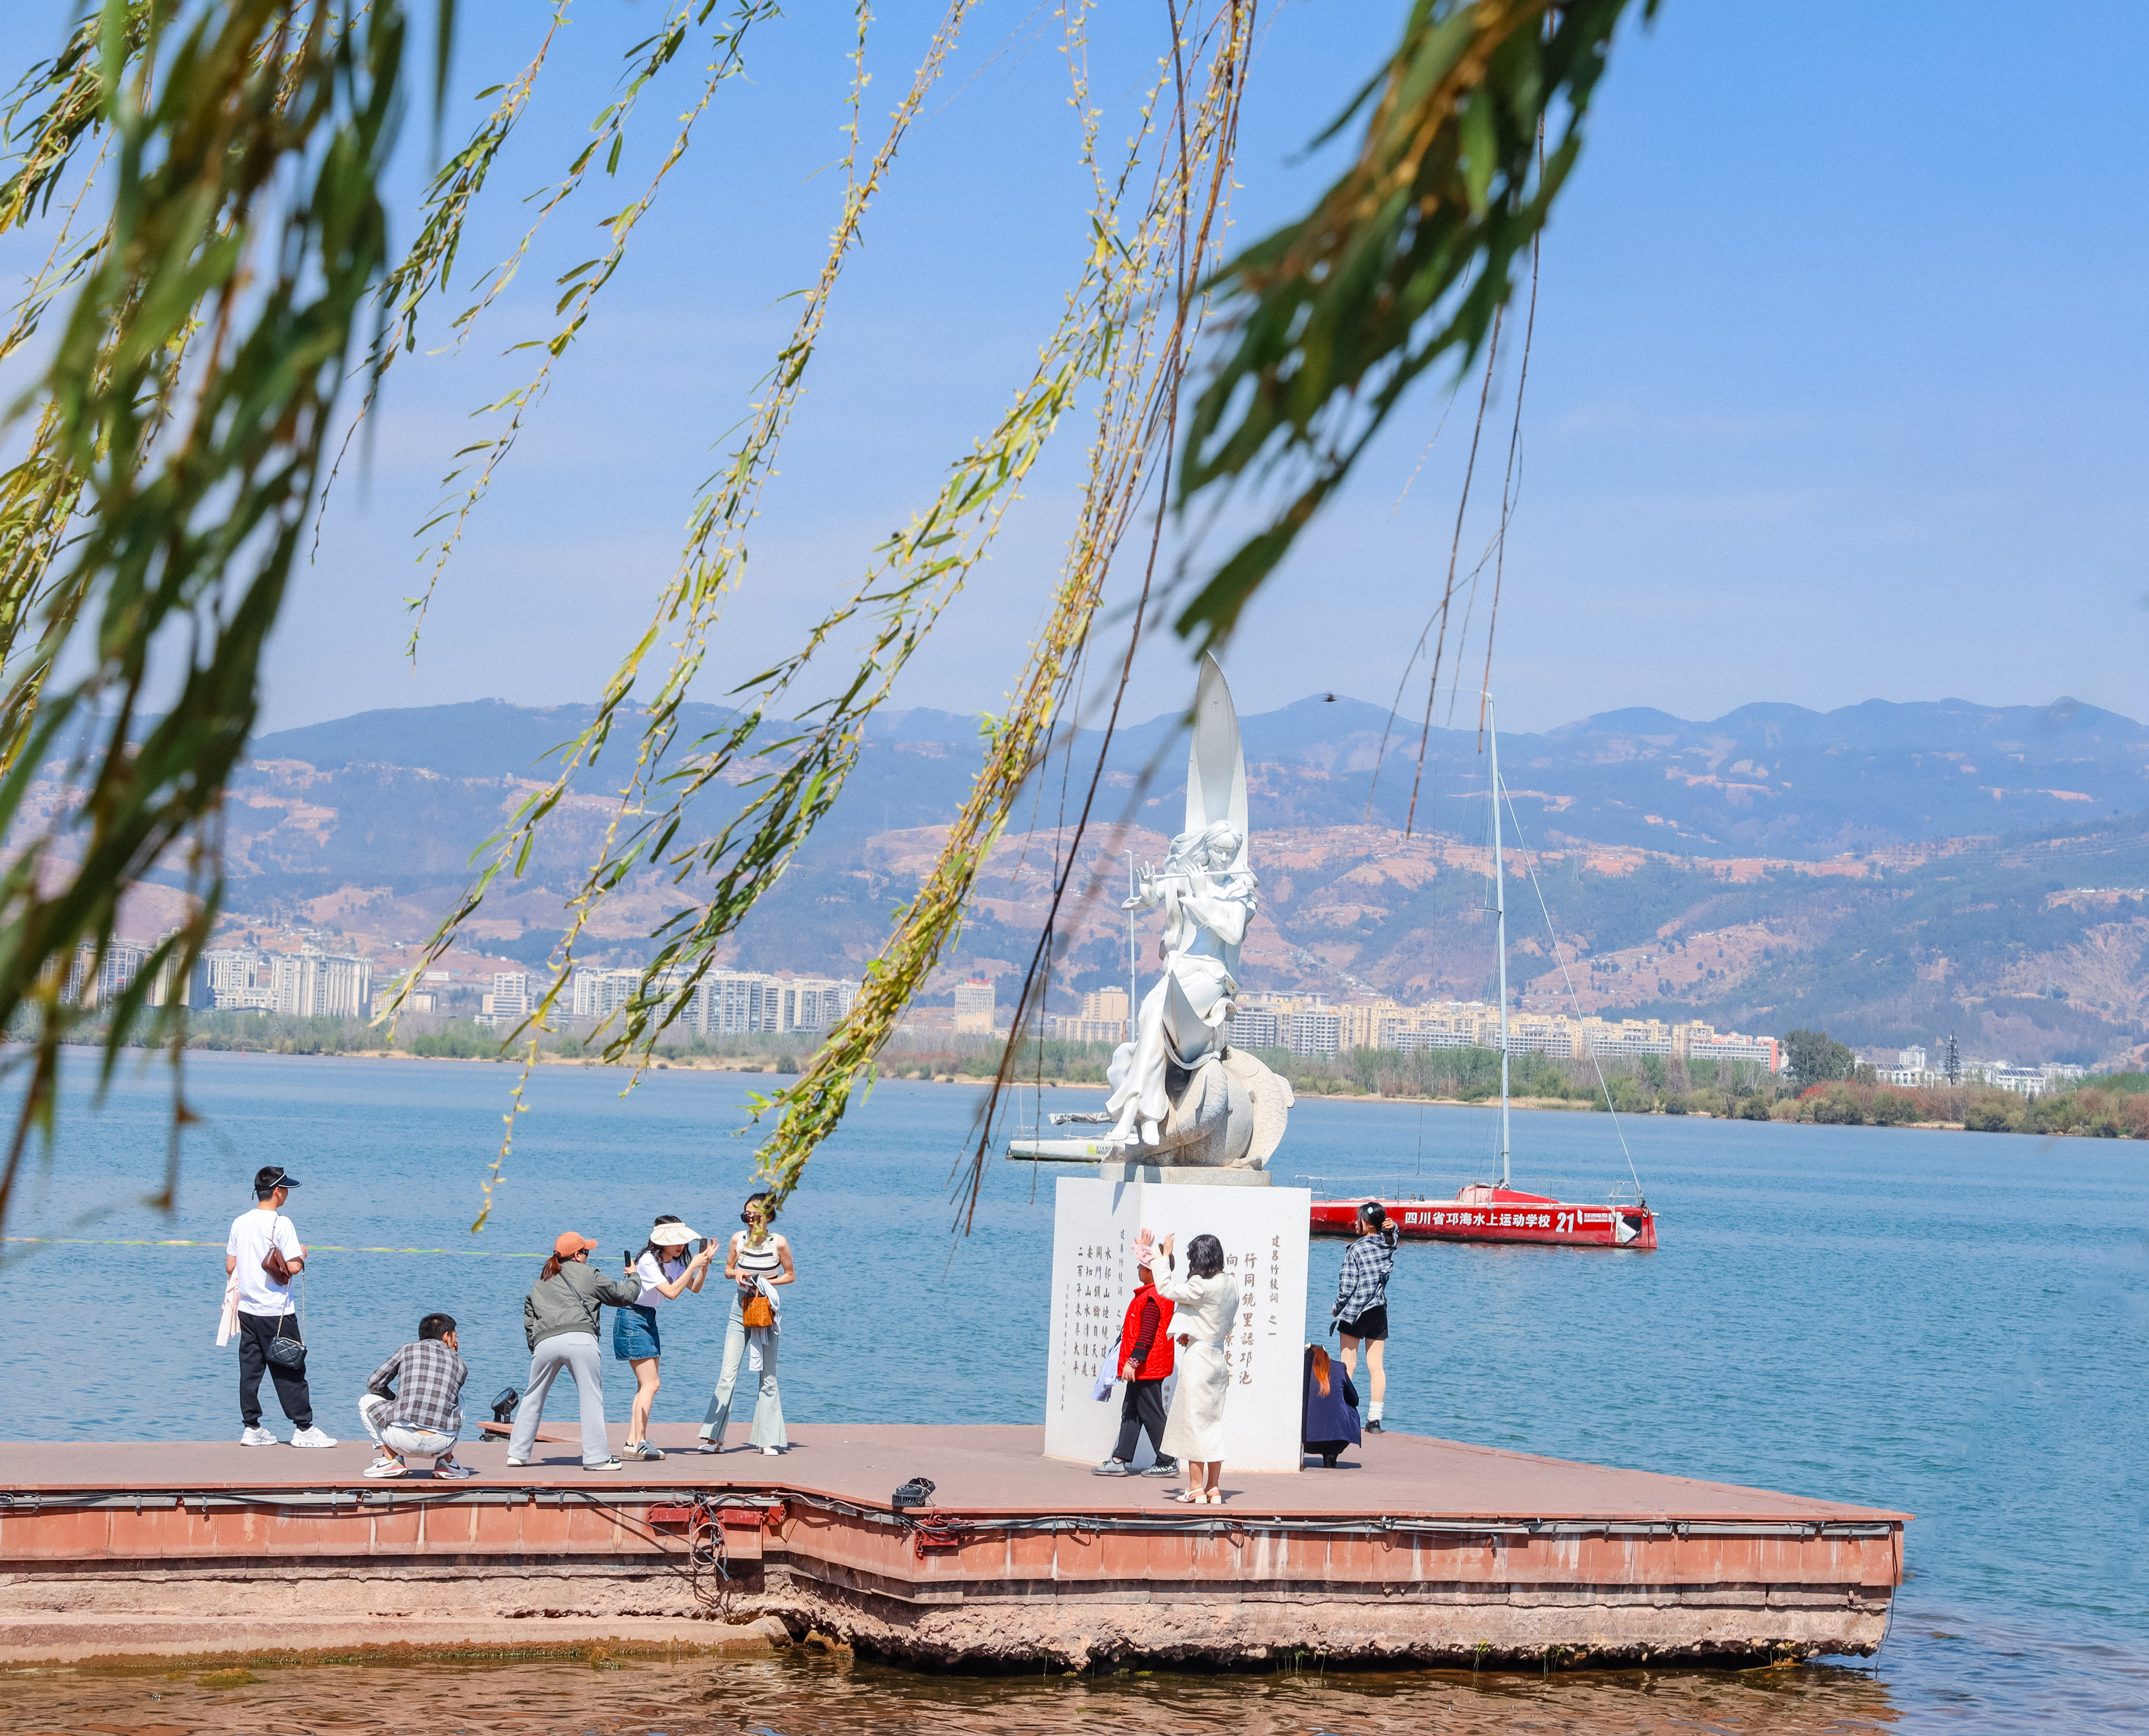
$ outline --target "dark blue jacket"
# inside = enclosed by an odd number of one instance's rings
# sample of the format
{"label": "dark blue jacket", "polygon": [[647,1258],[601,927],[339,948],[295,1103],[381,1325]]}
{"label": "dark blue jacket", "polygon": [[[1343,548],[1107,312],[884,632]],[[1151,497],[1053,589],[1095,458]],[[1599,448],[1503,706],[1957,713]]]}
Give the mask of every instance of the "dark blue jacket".
{"label": "dark blue jacket", "polygon": [[1320,1391],[1313,1373],[1312,1351],[1310,1346],[1305,1357],[1301,1436],[1302,1442],[1339,1441],[1361,1444],[1362,1437],[1358,1412],[1359,1396],[1341,1359],[1331,1359],[1330,1367],[1330,1392],[1324,1396]]}

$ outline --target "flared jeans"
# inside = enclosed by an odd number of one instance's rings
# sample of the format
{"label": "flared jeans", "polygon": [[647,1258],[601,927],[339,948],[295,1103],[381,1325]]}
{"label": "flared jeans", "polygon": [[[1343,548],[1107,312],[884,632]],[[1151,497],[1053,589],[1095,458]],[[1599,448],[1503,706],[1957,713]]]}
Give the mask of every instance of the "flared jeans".
{"label": "flared jeans", "polygon": [[[701,1438],[722,1445],[734,1391],[747,1356],[749,1336],[742,1321],[742,1298],[734,1291],[728,1316],[722,1370],[699,1432]],[[761,1354],[762,1365],[748,1443],[755,1447],[788,1447],[778,1381],[778,1328],[772,1327],[763,1330]]]}

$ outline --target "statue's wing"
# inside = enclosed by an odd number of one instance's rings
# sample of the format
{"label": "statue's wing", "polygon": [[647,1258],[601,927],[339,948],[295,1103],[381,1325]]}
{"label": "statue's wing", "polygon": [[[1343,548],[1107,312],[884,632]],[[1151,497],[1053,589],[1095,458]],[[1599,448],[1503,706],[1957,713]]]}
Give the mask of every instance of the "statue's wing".
{"label": "statue's wing", "polygon": [[1231,870],[1245,871],[1250,860],[1245,762],[1235,707],[1222,671],[1213,654],[1203,655],[1195,707],[1188,776],[1185,830],[1195,833],[1219,821],[1229,821],[1243,841]]}

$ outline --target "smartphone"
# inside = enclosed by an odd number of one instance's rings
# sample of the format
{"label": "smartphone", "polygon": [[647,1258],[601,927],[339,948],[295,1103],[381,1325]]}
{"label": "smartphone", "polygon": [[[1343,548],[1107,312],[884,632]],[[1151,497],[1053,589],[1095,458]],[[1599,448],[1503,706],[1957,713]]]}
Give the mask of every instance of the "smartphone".
{"label": "smartphone", "polygon": [[632,1250],[623,1250],[623,1262],[626,1267],[630,1270],[633,1269],[637,1263],[636,1256]]}

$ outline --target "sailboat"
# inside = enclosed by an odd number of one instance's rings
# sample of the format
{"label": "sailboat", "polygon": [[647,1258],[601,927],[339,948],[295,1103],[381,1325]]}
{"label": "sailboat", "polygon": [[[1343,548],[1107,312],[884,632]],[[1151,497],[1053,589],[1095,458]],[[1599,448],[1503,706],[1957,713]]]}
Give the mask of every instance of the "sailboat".
{"label": "sailboat", "polygon": [[1316,1199],[1311,1205],[1311,1230],[1316,1235],[1356,1235],[1358,1210],[1370,1200],[1378,1200],[1403,1239],[1512,1243],[1654,1250],[1658,1244],[1656,1219],[1637,1187],[1633,1197],[1586,1205],[1519,1190],[1512,1186],[1509,1044],[1504,856],[1501,818],[1503,790],[1498,771],[1497,725],[1487,695],[1494,910],[1497,917],[1501,1087],[1499,1115],[1499,1180],[1466,1185],[1449,1200],[1371,1195]]}

